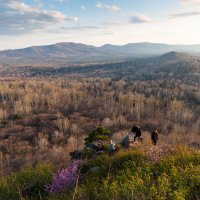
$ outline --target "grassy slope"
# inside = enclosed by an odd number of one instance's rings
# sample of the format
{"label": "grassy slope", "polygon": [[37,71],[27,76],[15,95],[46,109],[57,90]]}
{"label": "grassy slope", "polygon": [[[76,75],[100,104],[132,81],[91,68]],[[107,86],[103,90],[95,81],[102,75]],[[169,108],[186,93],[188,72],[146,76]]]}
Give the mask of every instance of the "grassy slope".
{"label": "grassy slope", "polygon": [[[148,144],[139,144],[131,150],[121,150],[117,152],[115,156],[111,157],[105,154],[87,162],[87,164],[81,167],[82,174],[82,178],[79,182],[75,195],[75,199],[87,200],[88,199],[100,199],[104,200],[109,199],[135,199],[139,200],[143,199],[174,200],[180,200],[184,199],[191,200],[200,199],[200,152],[183,146],[175,146],[171,147],[164,145],[153,147]],[[75,188],[73,187],[68,189],[64,192],[54,196],[48,196],[44,191],[44,185],[51,183],[52,171],[52,167],[46,164],[42,164],[34,168],[24,169],[24,170],[9,177],[0,177],[0,199],[10,200],[15,199],[49,199],[53,200],[62,199],[73,199]],[[90,173],[87,172],[94,167],[97,169]]]}

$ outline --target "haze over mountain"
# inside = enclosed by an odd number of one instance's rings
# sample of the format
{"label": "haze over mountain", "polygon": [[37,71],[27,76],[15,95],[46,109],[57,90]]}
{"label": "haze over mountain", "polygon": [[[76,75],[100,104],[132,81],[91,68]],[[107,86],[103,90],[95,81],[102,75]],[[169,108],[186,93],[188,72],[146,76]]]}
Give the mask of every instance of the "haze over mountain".
{"label": "haze over mountain", "polygon": [[82,62],[86,61],[90,58],[91,62],[93,60],[98,60],[98,56],[100,60],[102,56],[106,58],[108,56],[112,56],[97,47],[86,45],[78,43],[57,43],[57,44],[42,46],[35,46],[22,49],[12,50],[1,51],[0,54],[0,58],[3,63],[7,64],[11,63],[16,64],[35,64],[42,63],[40,64],[47,63],[63,63]]}
{"label": "haze over mountain", "polygon": [[192,82],[196,84],[200,84],[200,59],[196,56],[194,56],[188,53],[172,51],[162,55],[146,58],[133,58],[128,61],[100,63],[92,64],[78,65],[68,65],[64,66],[60,65],[55,66],[37,67],[29,65],[30,66],[17,66],[9,67],[5,66],[0,68],[0,73],[2,77],[61,77],[65,76],[82,77],[89,77],[110,78],[119,79],[142,80],[146,81],[149,80],[180,80],[186,83],[188,82]]}
{"label": "haze over mountain", "polygon": [[145,42],[143,43],[130,43],[125,45],[119,46],[121,45],[113,45],[107,44],[100,47],[100,49],[114,52],[123,53],[130,55],[143,56],[155,55],[159,55],[172,51],[188,52],[195,53],[200,53],[200,45],[173,45],[158,43],[151,43]]}
{"label": "haze over mountain", "polygon": [[163,54],[171,51],[188,52],[197,54],[200,53],[200,45],[173,45],[154,43],[132,43],[120,46],[107,44],[99,47],[92,46],[79,43],[63,43],[65,42],[55,44],[43,46],[35,46],[22,49],[10,50],[0,51],[0,64],[22,65],[43,64],[58,64],[63,63],[61,64],[82,63],[102,62],[109,61],[117,61],[126,60],[132,58],[150,57]]}

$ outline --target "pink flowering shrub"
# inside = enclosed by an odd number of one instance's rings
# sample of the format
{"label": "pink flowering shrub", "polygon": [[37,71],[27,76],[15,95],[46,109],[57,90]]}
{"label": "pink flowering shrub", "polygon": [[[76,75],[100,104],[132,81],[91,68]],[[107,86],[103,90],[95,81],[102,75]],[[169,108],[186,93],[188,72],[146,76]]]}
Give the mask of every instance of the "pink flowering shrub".
{"label": "pink flowering shrub", "polygon": [[81,160],[74,160],[68,167],[68,168],[60,170],[60,171],[54,174],[52,179],[52,183],[46,187],[47,192],[51,195],[54,195],[65,190],[66,189],[72,187],[76,182],[79,177],[79,166],[85,162]]}
{"label": "pink flowering shrub", "polygon": [[162,157],[169,153],[173,151],[173,148],[170,146],[166,144],[161,146],[158,146],[154,147],[156,146],[151,147],[147,150],[147,154],[150,159],[153,163],[157,163]]}

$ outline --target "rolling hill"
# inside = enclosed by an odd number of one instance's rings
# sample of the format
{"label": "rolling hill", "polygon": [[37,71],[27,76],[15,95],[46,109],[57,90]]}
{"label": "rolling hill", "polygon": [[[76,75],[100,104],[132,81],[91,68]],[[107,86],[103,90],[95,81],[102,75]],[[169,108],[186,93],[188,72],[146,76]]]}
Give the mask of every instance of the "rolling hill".
{"label": "rolling hill", "polygon": [[103,51],[108,51],[120,53],[122,53],[132,56],[130,55],[134,56],[133,55],[141,57],[142,56],[146,56],[159,55],[164,54],[171,51],[185,52],[196,53],[200,53],[200,45],[173,45],[158,43],[151,43],[145,42],[143,43],[130,43],[125,45],[119,46],[121,45],[113,45],[107,44],[100,47],[100,49],[105,50]]}
{"label": "rolling hill", "polygon": [[35,46],[22,49],[10,50],[0,51],[0,64],[17,65],[32,65],[39,64],[43,65],[72,64],[90,63],[103,62],[124,61],[129,60],[132,58],[150,57],[159,55],[164,54],[171,51],[186,52],[194,53],[196,54],[200,53],[200,45],[173,45],[154,43],[132,43],[125,45],[120,46],[107,44],[99,47],[77,43],[57,43],[57,44],[42,46]]}
{"label": "rolling hill", "polygon": [[76,43],[57,43],[57,44],[42,46],[38,46],[30,47],[22,49],[12,50],[1,51],[0,54],[0,63],[3,64],[21,65],[25,64],[51,64],[58,63],[56,64],[63,63],[74,63],[85,62],[89,59],[91,60],[89,61],[97,60],[99,61],[103,58],[101,57],[105,58],[112,55],[107,52],[103,52],[105,51],[92,46]]}

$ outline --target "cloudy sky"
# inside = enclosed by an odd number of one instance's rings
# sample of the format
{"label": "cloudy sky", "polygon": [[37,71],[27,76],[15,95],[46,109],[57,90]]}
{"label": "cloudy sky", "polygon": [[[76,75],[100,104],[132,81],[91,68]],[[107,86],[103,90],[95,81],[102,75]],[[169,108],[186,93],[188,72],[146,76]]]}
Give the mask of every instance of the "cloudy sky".
{"label": "cloudy sky", "polygon": [[63,42],[79,42],[98,46],[106,43],[117,44],[124,44],[132,42],[158,42],[174,44],[200,44],[200,0],[102,0],[98,1],[94,0],[0,0],[0,50],[7,49],[13,49],[36,45],[42,45]]}

